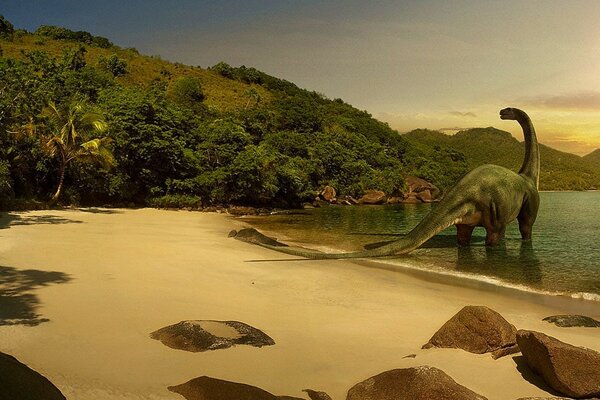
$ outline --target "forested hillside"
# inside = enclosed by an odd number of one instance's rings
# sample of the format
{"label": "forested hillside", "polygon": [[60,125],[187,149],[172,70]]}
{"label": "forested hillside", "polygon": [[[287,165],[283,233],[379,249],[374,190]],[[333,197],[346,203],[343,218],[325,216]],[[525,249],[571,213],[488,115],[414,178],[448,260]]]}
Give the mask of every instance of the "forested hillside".
{"label": "forested hillside", "polygon": [[[16,29],[2,18],[0,46],[2,52],[0,60],[1,82],[0,120],[2,201],[8,206],[20,199],[81,204],[191,205],[238,204],[293,206],[313,198],[317,189],[331,183],[341,194],[358,195],[369,189],[381,189],[389,193],[402,191],[406,174],[426,175],[428,169],[444,170],[436,161],[426,160],[390,127],[339,99],[331,100],[318,93],[301,89],[292,83],[244,66],[236,68],[222,62],[210,68],[187,66],[141,55],[134,49],[121,49],[107,39],[58,27],[42,26],[34,34]],[[72,129],[77,135],[66,134]]]}
{"label": "forested hillside", "polygon": [[[473,146],[465,135],[479,135],[478,131],[458,134],[454,139],[435,133],[403,135],[339,99],[331,99],[250,67],[232,67],[223,61],[209,68],[182,65],[113,45],[108,39],[55,26],[42,26],[33,33],[18,29],[0,15],[0,208],[31,207],[41,204],[195,206],[236,204],[293,207],[313,198],[326,183],[335,187],[339,194],[357,196],[373,188],[395,195],[405,188],[404,176],[415,175],[431,181],[443,190],[460,178],[471,166],[490,161],[516,168],[520,156],[513,150],[519,143],[503,134]],[[570,162],[544,163],[543,188],[562,189],[586,189],[595,170],[581,170],[581,158],[544,148],[543,156],[552,155]]]}
{"label": "forested hillside", "polygon": [[[508,132],[490,127],[486,128],[476,128],[462,131],[450,136],[437,131],[423,130],[414,130],[402,136],[426,154],[434,153],[436,148],[440,147],[461,152],[464,156],[470,169],[486,163],[501,165],[515,171],[519,169],[522,163],[524,155],[524,144],[515,138]],[[540,177],[540,190],[584,190],[600,187],[600,161],[593,162],[593,154],[583,157],[559,151],[544,145],[540,145],[541,170]]]}

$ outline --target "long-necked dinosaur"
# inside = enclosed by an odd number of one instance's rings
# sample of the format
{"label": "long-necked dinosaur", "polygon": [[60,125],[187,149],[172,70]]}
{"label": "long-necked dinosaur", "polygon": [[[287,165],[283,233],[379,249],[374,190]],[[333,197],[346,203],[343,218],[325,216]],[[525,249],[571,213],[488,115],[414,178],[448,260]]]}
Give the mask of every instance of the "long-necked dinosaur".
{"label": "long-necked dinosaur", "polygon": [[522,126],[525,139],[525,155],[523,163],[518,173],[500,166],[487,164],[478,167],[467,174],[449,190],[437,206],[414,228],[404,237],[376,248],[361,251],[342,253],[326,253],[302,248],[275,246],[262,242],[253,242],[264,247],[288,254],[313,259],[331,259],[377,257],[406,254],[416,249],[433,236],[452,225],[456,225],[459,246],[469,245],[474,227],[483,226],[486,230],[486,245],[494,246],[503,238],[507,224],[518,218],[520,232],[523,240],[530,240],[539,205],[539,196],[538,191],[540,163],[539,150],[534,128],[530,119],[524,111],[514,108],[506,108],[500,111],[500,119],[515,120]]}

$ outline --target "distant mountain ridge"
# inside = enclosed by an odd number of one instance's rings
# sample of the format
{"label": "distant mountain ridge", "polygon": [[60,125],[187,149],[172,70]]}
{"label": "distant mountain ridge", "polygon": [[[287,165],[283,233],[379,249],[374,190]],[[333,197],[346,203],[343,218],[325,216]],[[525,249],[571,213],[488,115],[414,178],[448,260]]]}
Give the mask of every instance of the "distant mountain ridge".
{"label": "distant mountain ridge", "polygon": [[597,149],[582,157],[586,161],[598,164],[600,164],[600,149]]}
{"label": "distant mountain ridge", "polygon": [[[423,129],[414,130],[403,135],[412,145],[427,153],[433,151],[436,145],[460,152],[465,155],[466,161],[470,169],[483,164],[493,164],[500,165],[515,171],[519,169],[522,163],[524,155],[524,143],[519,141],[508,132],[491,127],[485,128],[476,128],[460,131],[453,135],[447,135],[441,132]],[[545,145],[540,144],[541,167],[540,178],[540,190],[586,190],[600,187],[600,149],[586,156],[582,157],[554,149]]]}

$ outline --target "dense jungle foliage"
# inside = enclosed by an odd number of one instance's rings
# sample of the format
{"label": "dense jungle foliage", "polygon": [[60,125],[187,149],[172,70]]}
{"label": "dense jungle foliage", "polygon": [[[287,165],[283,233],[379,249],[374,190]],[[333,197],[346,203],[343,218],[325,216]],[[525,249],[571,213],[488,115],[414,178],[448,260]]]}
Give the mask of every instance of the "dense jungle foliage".
{"label": "dense jungle foliage", "polygon": [[157,56],[143,56],[135,49],[121,49],[105,38],[52,26],[43,26],[33,33],[17,29],[0,15],[0,208],[33,207],[37,202],[88,205],[147,205],[180,207],[234,204],[292,207],[312,199],[325,184],[333,185],[340,195],[358,196],[369,189],[379,189],[395,195],[405,188],[404,176],[414,175],[427,179],[443,189],[451,185],[468,170],[470,163],[461,150],[446,145],[422,146],[409,141],[385,124],[339,99],[329,99],[318,93],[301,89],[292,83],[244,66],[236,68],[222,62],[207,69],[168,62]]}

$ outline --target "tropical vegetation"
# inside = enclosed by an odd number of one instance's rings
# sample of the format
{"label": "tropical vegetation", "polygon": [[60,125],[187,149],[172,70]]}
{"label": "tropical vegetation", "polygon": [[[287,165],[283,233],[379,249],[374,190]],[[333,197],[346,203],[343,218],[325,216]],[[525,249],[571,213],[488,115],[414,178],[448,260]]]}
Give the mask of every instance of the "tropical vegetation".
{"label": "tropical vegetation", "polygon": [[[474,164],[472,153],[441,138],[439,142],[419,141],[416,133],[405,136],[340,99],[331,99],[250,67],[233,67],[223,61],[209,68],[172,63],[155,56],[143,56],[134,48],[124,49],[113,45],[108,39],[59,27],[43,26],[32,33],[18,29],[0,15],[0,208],[29,207],[56,201],[62,204],[196,207],[231,204],[292,207],[311,200],[323,185],[333,185],[339,194],[357,196],[370,189],[379,189],[394,195],[405,189],[404,179],[408,174],[423,177],[444,189],[450,186]],[[565,188],[561,177],[547,185],[553,188]]]}

